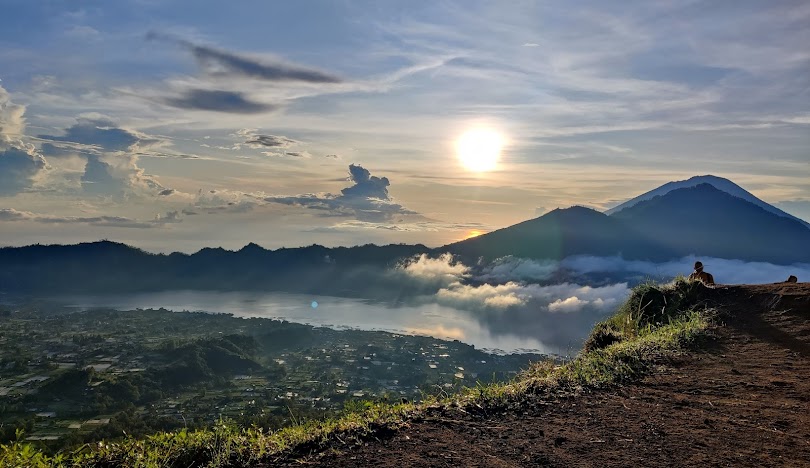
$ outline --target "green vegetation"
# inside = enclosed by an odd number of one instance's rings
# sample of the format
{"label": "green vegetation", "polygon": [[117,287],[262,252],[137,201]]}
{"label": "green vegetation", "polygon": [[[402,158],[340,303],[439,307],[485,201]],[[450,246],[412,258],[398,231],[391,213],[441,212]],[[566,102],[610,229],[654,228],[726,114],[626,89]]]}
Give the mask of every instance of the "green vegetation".
{"label": "green vegetation", "polygon": [[305,453],[314,448],[334,444],[352,442],[381,430],[396,430],[412,418],[438,407],[467,409],[496,409],[510,402],[518,402],[558,390],[573,391],[616,384],[636,379],[664,360],[684,350],[709,330],[712,312],[702,307],[697,300],[701,286],[681,279],[668,286],[644,284],[634,289],[633,294],[614,316],[596,326],[584,349],[576,358],[562,365],[547,361],[535,364],[510,382],[486,384],[464,389],[453,395],[430,397],[419,403],[353,403],[342,416],[316,421],[300,422],[292,414],[294,425],[269,433],[259,428],[239,429],[231,424],[221,423],[206,429],[158,433],[144,438],[129,438],[119,442],[101,443],[55,457],[48,457],[20,440],[0,447],[0,466],[73,466],[92,467],[113,466],[152,467],[175,466],[251,466],[260,461],[269,462],[288,453]]}

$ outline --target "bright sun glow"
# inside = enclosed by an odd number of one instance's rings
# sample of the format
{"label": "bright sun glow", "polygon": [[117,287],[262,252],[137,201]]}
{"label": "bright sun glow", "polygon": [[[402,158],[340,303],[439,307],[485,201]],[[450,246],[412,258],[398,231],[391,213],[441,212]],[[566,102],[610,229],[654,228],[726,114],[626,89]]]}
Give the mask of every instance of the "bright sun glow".
{"label": "bright sun glow", "polygon": [[495,131],[483,128],[478,128],[469,130],[460,136],[456,143],[457,154],[460,160],[467,169],[476,172],[483,172],[493,170],[497,164],[503,144],[503,139],[502,135]]}

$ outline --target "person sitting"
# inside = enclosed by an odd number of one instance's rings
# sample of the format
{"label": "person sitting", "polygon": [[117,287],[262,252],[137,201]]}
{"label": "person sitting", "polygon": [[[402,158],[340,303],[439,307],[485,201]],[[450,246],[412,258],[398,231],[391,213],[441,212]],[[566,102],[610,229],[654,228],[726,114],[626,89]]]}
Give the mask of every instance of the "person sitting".
{"label": "person sitting", "polygon": [[696,261],[694,267],[694,272],[689,276],[689,280],[696,280],[701,282],[706,285],[714,285],[715,283],[712,275],[704,271],[702,262]]}

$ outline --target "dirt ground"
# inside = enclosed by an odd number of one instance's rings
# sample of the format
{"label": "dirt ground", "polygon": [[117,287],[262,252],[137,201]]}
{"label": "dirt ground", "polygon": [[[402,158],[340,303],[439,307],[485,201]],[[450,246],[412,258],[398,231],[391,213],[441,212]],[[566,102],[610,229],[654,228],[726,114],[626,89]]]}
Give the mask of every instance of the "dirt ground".
{"label": "dirt ground", "polygon": [[540,396],[509,410],[486,416],[471,416],[458,412],[430,415],[393,434],[383,434],[360,446],[333,449],[288,462],[292,466],[408,467],[413,466],[450,467],[512,467],[535,466],[573,467],[770,466],[810,466],[810,283],[721,287],[706,292],[706,302],[722,309],[721,326],[715,331],[717,336],[700,350],[661,368],[636,384],[572,396]]}

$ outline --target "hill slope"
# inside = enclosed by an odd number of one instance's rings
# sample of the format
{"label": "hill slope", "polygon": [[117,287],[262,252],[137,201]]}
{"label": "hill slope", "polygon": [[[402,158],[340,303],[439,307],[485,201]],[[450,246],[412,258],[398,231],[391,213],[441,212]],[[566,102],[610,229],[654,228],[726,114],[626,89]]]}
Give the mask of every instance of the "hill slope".
{"label": "hill slope", "polygon": [[612,256],[620,253],[627,259],[669,260],[676,254],[664,244],[642,236],[628,227],[624,222],[588,208],[576,206],[565,209],[556,209],[540,217],[440,248],[441,251],[447,251],[468,258],[482,257],[492,259],[508,255],[519,257],[546,259],[560,259],[573,255],[587,254],[602,256]]}
{"label": "hill slope", "polygon": [[453,411],[415,421],[398,434],[378,434],[379,440],[357,447],[317,454],[304,460],[310,466],[355,466],[384,467],[421,466],[443,467],[460,466],[502,467],[547,466],[656,467],[695,466],[805,466],[810,457],[810,295],[810,283],[720,287],[705,290],[698,299],[721,309],[721,326],[716,329],[717,341],[705,345],[703,350],[661,364],[666,366],[634,385],[590,392],[547,395],[498,413],[482,415]]}

